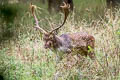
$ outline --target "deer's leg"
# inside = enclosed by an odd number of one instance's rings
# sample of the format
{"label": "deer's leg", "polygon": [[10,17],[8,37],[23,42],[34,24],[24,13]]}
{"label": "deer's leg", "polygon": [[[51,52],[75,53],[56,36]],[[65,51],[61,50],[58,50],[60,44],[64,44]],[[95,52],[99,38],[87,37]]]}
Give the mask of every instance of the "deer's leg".
{"label": "deer's leg", "polygon": [[63,75],[59,72],[61,71],[57,71],[54,75],[53,80],[58,80],[60,76],[61,76]]}
{"label": "deer's leg", "polygon": [[62,58],[58,55],[56,55],[56,63],[59,63],[61,59]]}
{"label": "deer's leg", "polygon": [[94,65],[96,69],[97,68],[100,67],[97,65],[99,65],[98,62],[98,61],[94,52],[94,47],[91,46],[93,45],[89,46],[88,47],[88,55],[93,62]]}
{"label": "deer's leg", "polygon": [[57,52],[55,53],[57,53],[56,56],[56,63],[58,63],[62,60],[63,56],[63,53]]}

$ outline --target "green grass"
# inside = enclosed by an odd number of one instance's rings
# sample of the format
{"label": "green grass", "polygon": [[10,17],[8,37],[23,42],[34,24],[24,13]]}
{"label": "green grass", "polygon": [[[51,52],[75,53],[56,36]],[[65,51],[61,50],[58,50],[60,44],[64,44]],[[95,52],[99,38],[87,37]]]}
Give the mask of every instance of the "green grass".
{"label": "green grass", "polygon": [[[65,25],[61,29],[59,33],[59,35],[63,34],[64,33],[71,33],[83,31],[87,32],[95,37],[95,50],[96,56],[98,60],[101,65],[96,66],[94,62],[87,57],[87,58],[78,59],[76,60],[76,56],[72,56],[70,61],[67,61],[67,59],[68,55],[64,55],[63,59],[60,63],[56,64],[56,62],[55,58],[56,54],[49,50],[44,49],[43,45],[44,45],[41,34],[33,28],[34,24],[34,20],[29,11],[28,11],[24,14],[18,22],[20,24],[15,26],[19,26],[19,28],[15,28],[13,32],[13,34],[17,34],[10,40],[5,40],[5,41],[1,43],[0,50],[0,74],[3,75],[5,80],[52,80],[55,78],[55,74],[59,71],[60,75],[57,80],[118,80],[120,79],[120,75],[119,71],[120,67],[120,54],[119,56],[120,50],[120,26],[120,19],[119,14],[120,16],[120,12],[119,10],[115,12],[114,17],[114,19],[110,12],[108,9],[104,14],[105,9],[101,8],[106,6],[98,6],[101,5],[105,5],[105,2],[102,0],[92,0],[94,1],[86,0],[76,0],[74,1],[75,5],[75,10],[72,15],[71,13],[69,16]],[[53,23],[58,23],[60,24],[62,22],[63,16],[61,18],[61,13],[56,15],[54,14],[50,15],[49,16],[45,6],[41,5],[41,6],[45,7],[42,9],[37,11],[39,20],[43,20],[39,23],[43,28],[47,30],[51,28],[50,25],[52,25],[57,26]],[[86,13],[85,9],[90,7],[91,11]],[[77,65],[76,61],[79,61]],[[100,11],[101,13],[98,12]]]}
{"label": "green grass", "polygon": [[105,7],[106,7],[106,3],[105,0],[76,0],[74,1],[75,7],[76,17],[74,17],[79,19],[77,20],[83,19],[87,19],[87,21],[90,21],[94,19],[101,19],[98,17],[103,16]]}

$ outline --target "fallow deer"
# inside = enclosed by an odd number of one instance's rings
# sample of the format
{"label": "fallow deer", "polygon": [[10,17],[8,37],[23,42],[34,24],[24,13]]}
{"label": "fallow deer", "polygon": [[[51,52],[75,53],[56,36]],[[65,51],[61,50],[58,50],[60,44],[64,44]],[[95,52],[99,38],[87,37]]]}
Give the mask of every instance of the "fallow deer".
{"label": "fallow deer", "polygon": [[55,51],[59,54],[56,55],[60,56],[61,59],[61,53],[65,54],[66,53],[74,53],[79,54],[83,56],[88,56],[93,60],[95,57],[94,49],[95,39],[92,35],[89,35],[89,34],[85,32],[73,33],[67,34],[63,34],[60,36],[56,35],[55,32],[59,30],[65,23],[68,15],[69,13],[69,8],[70,8],[69,4],[66,4],[65,1],[63,6],[59,6],[63,9],[64,13],[64,20],[62,24],[63,25],[61,25],[58,27],[49,32],[43,29],[39,26],[39,23],[34,11],[35,7],[34,5],[31,5],[32,14],[35,20],[35,24],[36,24],[35,28],[39,30],[40,30],[40,31],[43,35],[44,44],[44,48],[47,49],[49,48],[50,49],[53,51]]}

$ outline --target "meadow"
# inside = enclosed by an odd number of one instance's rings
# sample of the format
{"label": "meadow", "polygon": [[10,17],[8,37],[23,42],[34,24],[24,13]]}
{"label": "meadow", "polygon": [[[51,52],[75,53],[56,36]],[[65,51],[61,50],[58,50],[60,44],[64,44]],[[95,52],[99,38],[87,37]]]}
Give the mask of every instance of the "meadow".
{"label": "meadow", "polygon": [[[52,52],[52,51],[48,49],[44,49],[44,43],[42,38],[42,34],[34,28],[35,23],[30,11],[29,6],[29,4],[25,5],[21,4],[26,8],[23,8],[19,7],[20,11],[18,13],[18,18],[14,18],[16,19],[12,22],[8,22],[10,27],[6,28],[10,32],[12,32],[12,37],[8,38],[3,38],[3,36],[0,36],[0,69],[0,75],[4,77],[4,80],[53,80],[56,78],[59,80],[120,80],[120,9],[115,9],[114,11],[110,11],[112,10],[106,8],[106,5],[105,0],[74,0],[75,9],[69,16],[66,23],[65,23],[64,27],[60,28],[58,36],[64,33],[71,33],[83,31],[87,32],[95,37],[95,53],[99,64],[96,66],[92,60],[88,57],[84,57],[80,59],[77,59],[76,56],[71,57],[71,58],[68,62],[67,59],[67,55],[64,55],[64,58],[58,63],[56,63],[56,59],[55,58],[56,54]],[[34,3],[34,4],[38,6],[37,13],[37,15],[40,21],[40,26],[47,30],[51,30],[51,28],[53,28],[62,23],[63,19],[63,14],[60,12],[56,14],[57,13],[50,14],[47,10],[47,6],[46,6],[42,4]],[[0,26],[2,26],[8,27],[8,24],[5,23],[1,25]],[[24,13],[19,14],[23,10]],[[2,33],[1,29],[0,33]],[[7,33],[5,34],[9,34],[11,33]]]}

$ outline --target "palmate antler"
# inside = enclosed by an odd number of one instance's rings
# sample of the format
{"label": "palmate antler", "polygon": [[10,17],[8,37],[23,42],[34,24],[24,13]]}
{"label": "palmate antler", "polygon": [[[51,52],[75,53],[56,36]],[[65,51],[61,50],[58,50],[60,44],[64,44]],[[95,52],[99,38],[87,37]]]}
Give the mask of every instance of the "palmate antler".
{"label": "palmate antler", "polygon": [[62,27],[65,23],[68,16],[69,12],[70,5],[65,3],[66,2],[63,2],[64,6],[59,6],[63,9],[64,13],[64,20],[62,24],[63,25],[61,25],[58,27],[54,29],[50,32],[50,34],[54,32],[55,31],[56,31]]}
{"label": "palmate antler", "polygon": [[39,23],[37,18],[35,14],[35,9],[37,8],[34,4],[33,6],[31,2],[30,7],[32,11],[32,14],[35,20],[35,25],[36,23],[35,28],[39,30],[40,30],[41,33],[45,34],[49,33],[47,32],[39,26]]}
{"label": "palmate antler", "polygon": [[[62,27],[65,23],[68,16],[69,12],[70,5],[65,3],[65,2],[62,3],[65,5],[61,6],[59,6],[63,9],[64,13],[64,20],[62,24],[63,25],[61,25],[58,27],[49,32],[49,34],[51,34],[55,31],[56,31]],[[39,26],[39,23],[37,18],[35,14],[35,9],[37,8],[34,4],[33,6],[31,2],[30,8],[31,7],[33,18],[34,16],[36,26],[35,27],[35,28],[40,30],[40,32],[44,34],[48,34],[48,32],[43,29]]]}

